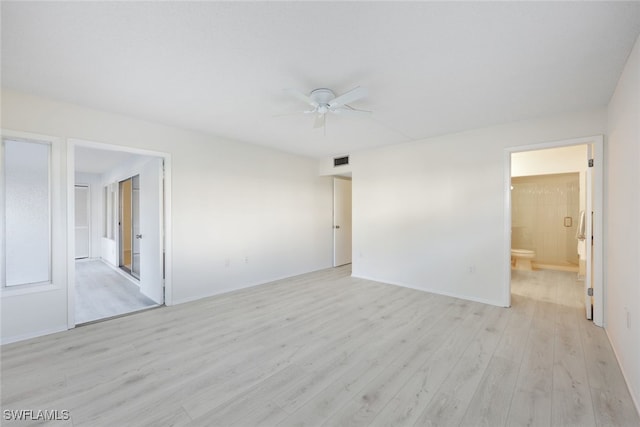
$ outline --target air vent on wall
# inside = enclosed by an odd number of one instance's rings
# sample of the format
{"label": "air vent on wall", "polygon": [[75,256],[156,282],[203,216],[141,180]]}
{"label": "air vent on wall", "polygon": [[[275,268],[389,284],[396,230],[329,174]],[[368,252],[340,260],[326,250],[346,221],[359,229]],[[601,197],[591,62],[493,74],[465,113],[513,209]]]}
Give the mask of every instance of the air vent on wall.
{"label": "air vent on wall", "polygon": [[338,157],[334,158],[334,167],[345,165],[348,165],[349,163],[349,156],[344,156],[342,157]]}

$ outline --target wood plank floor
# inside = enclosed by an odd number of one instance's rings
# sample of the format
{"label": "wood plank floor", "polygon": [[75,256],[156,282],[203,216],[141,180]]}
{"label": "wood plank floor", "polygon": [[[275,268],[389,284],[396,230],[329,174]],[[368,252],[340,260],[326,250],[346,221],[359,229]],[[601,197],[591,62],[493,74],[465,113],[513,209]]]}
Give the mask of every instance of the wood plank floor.
{"label": "wood plank floor", "polygon": [[75,316],[76,324],[80,324],[101,319],[120,315],[156,306],[156,303],[141,293],[139,287],[121,273],[117,271],[100,260],[82,260],[75,263]]}
{"label": "wood plank floor", "polygon": [[513,273],[513,308],[505,309],[350,277],[350,266],[317,272],[182,305],[154,310],[2,347],[2,409],[70,410],[71,420],[51,422],[55,426],[303,426],[373,425],[378,426],[639,426],[640,422],[604,331],[582,318],[581,287],[573,273],[542,271]]}

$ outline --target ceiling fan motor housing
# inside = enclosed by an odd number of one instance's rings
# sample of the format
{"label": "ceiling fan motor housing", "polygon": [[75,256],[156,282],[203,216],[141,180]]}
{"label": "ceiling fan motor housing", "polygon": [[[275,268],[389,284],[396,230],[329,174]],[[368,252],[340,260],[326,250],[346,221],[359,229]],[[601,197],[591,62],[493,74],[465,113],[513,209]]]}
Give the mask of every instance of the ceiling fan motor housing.
{"label": "ceiling fan motor housing", "polygon": [[[330,89],[324,88],[314,89],[310,94],[310,98],[317,103],[319,107],[318,112],[327,112],[330,101],[335,98],[335,94]],[[320,107],[324,107],[325,111],[320,111]]]}

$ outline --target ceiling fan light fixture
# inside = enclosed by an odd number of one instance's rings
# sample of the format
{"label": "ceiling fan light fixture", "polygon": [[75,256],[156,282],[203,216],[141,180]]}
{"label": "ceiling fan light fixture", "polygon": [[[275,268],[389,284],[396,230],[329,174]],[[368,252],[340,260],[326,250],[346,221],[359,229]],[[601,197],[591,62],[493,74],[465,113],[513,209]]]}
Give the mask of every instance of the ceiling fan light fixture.
{"label": "ceiling fan light fixture", "polygon": [[326,114],[331,113],[352,116],[366,116],[372,113],[369,111],[356,109],[347,104],[359,100],[367,95],[367,90],[361,87],[357,87],[337,97],[333,91],[327,88],[318,88],[313,90],[307,95],[299,91],[292,89],[285,89],[286,92],[309,105],[312,109],[303,111],[304,114],[316,113],[316,117],[314,123],[314,128],[322,127],[326,129]]}
{"label": "ceiling fan light fixture", "polygon": [[325,88],[319,88],[312,91],[311,92],[309,97],[315,102],[320,105],[326,105],[328,106],[331,101],[336,98],[334,92],[329,89]]}

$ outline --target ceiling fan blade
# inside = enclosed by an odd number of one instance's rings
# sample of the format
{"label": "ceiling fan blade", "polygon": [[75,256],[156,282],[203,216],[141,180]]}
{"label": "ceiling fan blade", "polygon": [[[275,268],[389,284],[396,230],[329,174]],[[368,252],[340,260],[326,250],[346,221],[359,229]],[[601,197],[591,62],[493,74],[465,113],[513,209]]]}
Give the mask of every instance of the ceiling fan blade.
{"label": "ceiling fan blade", "polygon": [[371,115],[373,111],[363,110],[354,109],[352,108],[343,107],[329,110],[336,114],[345,116],[358,117],[367,117]]}
{"label": "ceiling fan blade", "polygon": [[320,128],[325,126],[326,122],[326,114],[318,113],[315,118],[314,124],[314,128]]}
{"label": "ceiling fan blade", "polygon": [[329,102],[329,107],[332,109],[343,106],[366,96],[368,92],[365,88],[361,87],[357,87],[335,98]]}
{"label": "ceiling fan blade", "polygon": [[305,103],[314,107],[318,107],[318,103],[314,101],[307,95],[297,90],[288,88],[289,89],[284,89],[285,92],[290,95],[297,98],[298,99]]}

